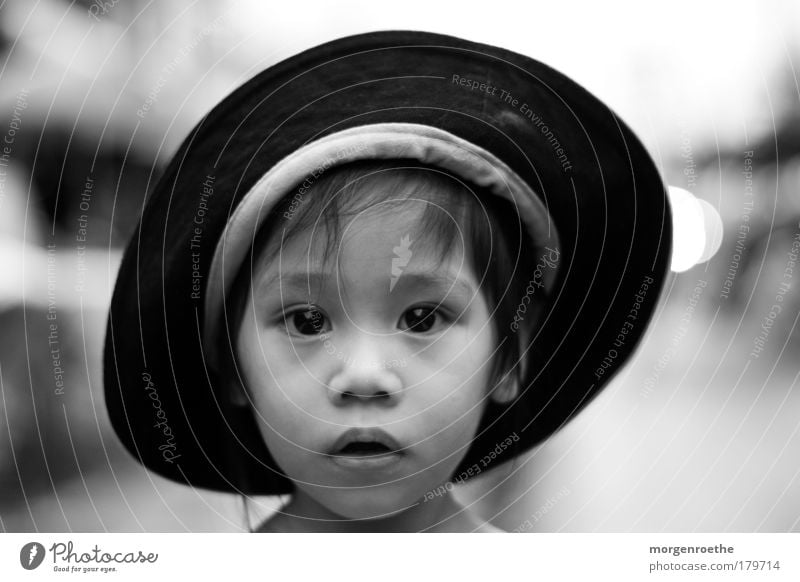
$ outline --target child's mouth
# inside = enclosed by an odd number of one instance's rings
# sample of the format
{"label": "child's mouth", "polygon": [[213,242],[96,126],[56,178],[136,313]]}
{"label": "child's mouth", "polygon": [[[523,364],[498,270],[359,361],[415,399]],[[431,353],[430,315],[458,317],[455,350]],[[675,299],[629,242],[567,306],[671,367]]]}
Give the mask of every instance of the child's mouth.
{"label": "child's mouth", "polygon": [[391,453],[392,451],[389,447],[381,443],[375,442],[352,442],[343,447],[339,452],[339,454],[345,456],[373,456],[382,454]]}
{"label": "child's mouth", "polygon": [[385,431],[378,429],[352,429],[347,431],[339,437],[329,451],[328,455],[335,464],[346,468],[373,469],[388,467],[400,461],[404,454],[397,442]]}

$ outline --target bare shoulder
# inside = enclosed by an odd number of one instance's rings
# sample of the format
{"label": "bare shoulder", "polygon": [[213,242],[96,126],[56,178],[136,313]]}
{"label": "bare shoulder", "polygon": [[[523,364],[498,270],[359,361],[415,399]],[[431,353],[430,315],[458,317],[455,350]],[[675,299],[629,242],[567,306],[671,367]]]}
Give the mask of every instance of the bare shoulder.
{"label": "bare shoulder", "polygon": [[284,516],[279,512],[277,512],[263,521],[257,528],[252,531],[255,533],[282,533],[292,531],[286,520],[281,518]]}
{"label": "bare shoulder", "polygon": [[474,530],[476,534],[477,533],[509,533],[497,527],[488,522],[483,522],[479,528]]}

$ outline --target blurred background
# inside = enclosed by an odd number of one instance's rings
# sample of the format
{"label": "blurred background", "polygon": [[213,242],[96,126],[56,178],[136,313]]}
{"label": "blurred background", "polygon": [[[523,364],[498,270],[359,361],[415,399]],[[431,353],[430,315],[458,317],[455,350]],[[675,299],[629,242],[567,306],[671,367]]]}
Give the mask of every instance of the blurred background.
{"label": "blurred background", "polygon": [[425,29],[498,45],[538,58],[572,77],[610,105],[644,141],[668,181],[710,204],[722,216],[723,241],[713,258],[671,277],[656,317],[635,359],[582,415],[537,450],[459,489],[458,495],[497,526],[510,531],[718,531],[745,532],[800,531],[800,289],[800,156],[800,4],[789,0],[767,3],[674,1],[659,10],[645,3],[435,2],[413,0],[400,3],[322,2],[83,0],[4,1],[0,6],[0,329],[0,531],[240,531],[273,511],[281,499],[250,499],[246,516],[241,498],[178,486],[143,470],[119,445],[106,417],[102,393],[101,357],[108,303],[122,249],[147,196],[187,131],[222,97],[265,67],[315,44],[349,34],[380,29]]}

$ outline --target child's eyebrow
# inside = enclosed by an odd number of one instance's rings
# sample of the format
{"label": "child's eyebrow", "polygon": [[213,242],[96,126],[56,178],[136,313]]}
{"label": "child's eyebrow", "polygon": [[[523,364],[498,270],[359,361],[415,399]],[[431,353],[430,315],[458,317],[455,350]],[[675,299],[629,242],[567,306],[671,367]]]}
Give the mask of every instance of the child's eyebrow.
{"label": "child's eyebrow", "polygon": [[[451,294],[461,294],[470,297],[476,293],[474,286],[466,279],[448,272],[428,271],[408,271],[401,274],[398,279],[398,283],[416,288],[428,288],[433,287],[447,291]],[[267,293],[277,288],[282,287],[287,290],[308,291],[320,290],[330,277],[330,273],[307,271],[284,273],[280,276],[276,276],[262,283],[261,291]],[[387,275],[387,288],[388,286],[388,273]]]}
{"label": "child's eyebrow", "polygon": [[404,284],[419,288],[424,288],[435,287],[439,289],[446,290],[450,293],[455,294],[463,294],[469,297],[475,294],[476,292],[472,284],[464,278],[456,276],[446,272],[445,273],[428,271],[413,271],[409,272],[403,272],[398,279],[398,284]]}
{"label": "child's eyebrow", "polygon": [[329,275],[321,272],[317,272],[297,271],[274,276],[266,282],[262,281],[262,292],[269,292],[276,288],[281,288],[293,290],[310,291],[317,289],[321,289]]}

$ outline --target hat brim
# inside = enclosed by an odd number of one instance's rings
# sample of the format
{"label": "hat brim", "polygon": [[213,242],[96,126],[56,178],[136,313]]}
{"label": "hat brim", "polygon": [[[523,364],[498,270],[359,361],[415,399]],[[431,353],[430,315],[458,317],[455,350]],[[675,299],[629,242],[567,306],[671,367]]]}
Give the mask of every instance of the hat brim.
{"label": "hat brim", "polygon": [[515,453],[523,452],[551,435],[598,393],[633,352],[655,307],[667,272],[672,227],[664,185],[650,156],[635,135],[604,104],[568,78],[533,59],[501,49],[456,38],[422,32],[390,31],[348,37],[310,49],[262,72],[226,98],[198,124],[180,148],[154,190],[121,265],[109,315],[105,355],[105,393],[111,421],[122,442],[141,463],[167,477],[201,487],[252,494],[286,493],[293,487],[267,452],[251,414],[228,405],[208,363],[206,305],[217,276],[210,270],[227,227],[263,177],[292,154],[337,135],[395,124],[425,128],[461,140],[510,169],[508,175],[539,197],[535,204],[558,233],[560,260],[548,307],[529,349],[538,356],[535,367],[529,366],[520,397],[510,406],[491,405],[460,468],[472,467],[509,437],[511,420],[519,427]]}

